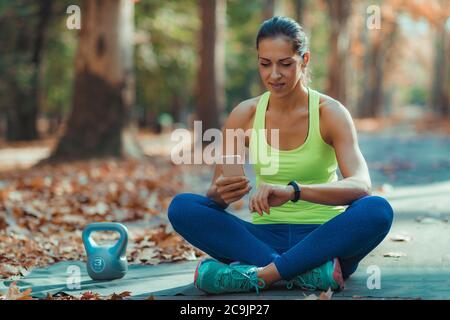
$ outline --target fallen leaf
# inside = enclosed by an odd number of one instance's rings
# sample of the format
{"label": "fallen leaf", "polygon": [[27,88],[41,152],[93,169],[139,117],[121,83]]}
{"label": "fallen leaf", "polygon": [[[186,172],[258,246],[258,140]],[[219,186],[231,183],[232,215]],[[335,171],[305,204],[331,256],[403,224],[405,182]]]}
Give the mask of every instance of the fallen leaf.
{"label": "fallen leaf", "polygon": [[45,300],[81,300],[77,298],[76,297],[63,292],[59,292],[54,295],[51,295],[49,292],[44,299]]}
{"label": "fallen leaf", "polygon": [[312,294],[305,296],[304,300],[319,300],[319,297],[315,294]]}
{"label": "fallen leaf", "polygon": [[390,252],[383,254],[383,257],[392,257],[397,258],[406,256],[406,253],[400,252]]}
{"label": "fallen leaf", "polygon": [[163,249],[174,248],[179,244],[183,241],[182,240],[181,237],[173,233],[174,234],[171,234],[163,240],[162,241],[158,243],[158,246]]}
{"label": "fallen leaf", "polygon": [[385,183],[380,187],[376,190],[384,194],[388,194],[394,191],[394,187],[391,184]]}
{"label": "fallen leaf", "polygon": [[88,292],[84,292],[81,297],[80,300],[102,300],[100,295],[91,291],[86,291]]}
{"label": "fallen leaf", "polygon": [[331,300],[331,298],[333,294],[333,293],[330,287],[326,292],[321,292],[319,296],[319,300]]}
{"label": "fallen leaf", "polygon": [[16,282],[12,282],[8,289],[8,291],[5,297],[5,300],[34,300],[30,295],[32,291],[32,289],[30,288],[26,289],[22,293],[18,287],[17,288]]}
{"label": "fallen leaf", "polygon": [[152,261],[153,261],[156,256],[158,255],[158,251],[154,248],[145,248],[139,253],[138,258],[141,262]]}
{"label": "fallen leaf", "polygon": [[114,293],[110,296],[107,298],[110,300],[122,300],[126,297],[127,297],[131,296],[131,292],[129,291],[125,291],[123,292],[118,294]]}
{"label": "fallen leaf", "polygon": [[1,216],[0,217],[0,230],[4,230],[8,227],[8,223],[7,223],[5,218]]}
{"label": "fallen leaf", "polygon": [[390,238],[391,241],[400,242],[407,242],[411,241],[412,237],[408,235],[400,234],[394,234],[396,235],[392,235]]}
{"label": "fallen leaf", "polygon": [[417,216],[416,221],[423,224],[436,224],[440,222],[440,220],[434,218],[426,217],[418,217]]}
{"label": "fallen leaf", "polygon": [[312,294],[308,295],[303,299],[306,300],[331,300],[333,293],[330,287],[325,293],[325,291],[321,292],[319,296],[315,295],[317,294]]}
{"label": "fallen leaf", "polygon": [[15,275],[19,273],[19,267],[6,263],[7,264],[0,265],[0,273],[3,274]]}

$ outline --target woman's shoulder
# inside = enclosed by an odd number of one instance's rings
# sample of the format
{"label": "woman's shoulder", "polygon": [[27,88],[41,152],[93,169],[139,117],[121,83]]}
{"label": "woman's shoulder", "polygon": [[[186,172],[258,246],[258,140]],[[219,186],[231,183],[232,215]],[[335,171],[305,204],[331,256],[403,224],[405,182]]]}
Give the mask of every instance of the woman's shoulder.
{"label": "woman's shoulder", "polygon": [[351,117],[349,112],[347,108],[343,104],[337,100],[325,94],[319,92],[320,98],[319,107],[320,117],[326,119],[346,118],[350,116]]}
{"label": "woman's shoulder", "polygon": [[256,108],[261,95],[259,96],[250,98],[241,102],[234,108],[232,112],[234,112],[244,115],[242,114],[248,115],[252,115],[256,112]]}
{"label": "woman's shoulder", "polygon": [[229,116],[227,120],[227,127],[238,128],[247,128],[250,124],[255,114],[257,105],[259,100],[261,96],[250,98],[241,102],[234,107]]}
{"label": "woman's shoulder", "polygon": [[351,115],[349,111],[342,103],[335,99],[323,93],[319,93],[320,95],[319,109],[320,121],[320,127],[324,137],[324,141],[333,141],[332,136],[335,136],[334,131],[339,130],[346,130],[344,129],[352,130],[353,126],[353,120]]}

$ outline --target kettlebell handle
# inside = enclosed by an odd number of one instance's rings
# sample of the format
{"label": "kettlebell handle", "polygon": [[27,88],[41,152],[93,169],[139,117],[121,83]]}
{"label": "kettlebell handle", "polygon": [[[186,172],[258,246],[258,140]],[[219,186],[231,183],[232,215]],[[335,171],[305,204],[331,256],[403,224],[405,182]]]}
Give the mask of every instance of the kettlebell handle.
{"label": "kettlebell handle", "polygon": [[96,243],[90,236],[92,232],[101,231],[114,231],[119,233],[120,237],[118,240],[110,249],[110,253],[118,257],[123,254],[128,242],[128,230],[123,224],[114,222],[97,222],[89,224],[83,231],[82,238],[84,245],[88,244],[92,247],[97,247]]}

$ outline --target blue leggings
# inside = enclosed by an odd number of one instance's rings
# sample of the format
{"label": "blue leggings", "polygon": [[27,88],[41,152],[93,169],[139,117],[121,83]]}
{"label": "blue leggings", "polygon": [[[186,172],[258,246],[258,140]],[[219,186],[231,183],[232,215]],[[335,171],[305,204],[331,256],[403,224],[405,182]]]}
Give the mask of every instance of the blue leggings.
{"label": "blue leggings", "polygon": [[323,224],[253,224],[238,218],[224,210],[215,202],[207,197],[195,194],[183,193],[174,197],[168,209],[168,217],[175,231],[193,245],[217,260],[227,263],[238,261],[260,267],[265,266],[273,262],[282,278],[288,281],[297,275],[313,269],[334,258],[339,258],[344,279],[348,278],[356,270],[358,263],[384,239],[391,227],[393,216],[393,211],[386,199],[378,196],[366,196],[355,201],[342,213]]}

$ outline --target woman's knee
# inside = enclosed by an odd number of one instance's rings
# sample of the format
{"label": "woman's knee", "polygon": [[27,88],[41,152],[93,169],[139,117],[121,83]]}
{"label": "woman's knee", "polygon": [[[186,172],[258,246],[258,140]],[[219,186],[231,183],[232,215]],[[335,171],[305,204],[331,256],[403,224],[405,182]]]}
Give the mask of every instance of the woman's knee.
{"label": "woman's knee", "polygon": [[388,201],[384,198],[380,196],[367,196],[359,200],[364,209],[367,214],[371,224],[377,226],[377,229],[382,229],[388,232],[392,224],[393,218],[393,210],[391,206]]}
{"label": "woman's knee", "polygon": [[204,197],[196,194],[188,193],[180,193],[175,196],[172,200],[168,208],[168,218],[172,225],[177,225],[186,220],[193,217],[189,217],[191,212],[195,212],[195,210],[190,210],[191,207],[197,204],[201,203]]}
{"label": "woman's knee", "polygon": [[181,216],[182,214],[183,216],[185,211],[184,209],[191,204],[192,200],[191,194],[183,193],[179,194],[177,194],[172,200],[168,208],[168,215],[169,221],[173,224],[177,222]]}

